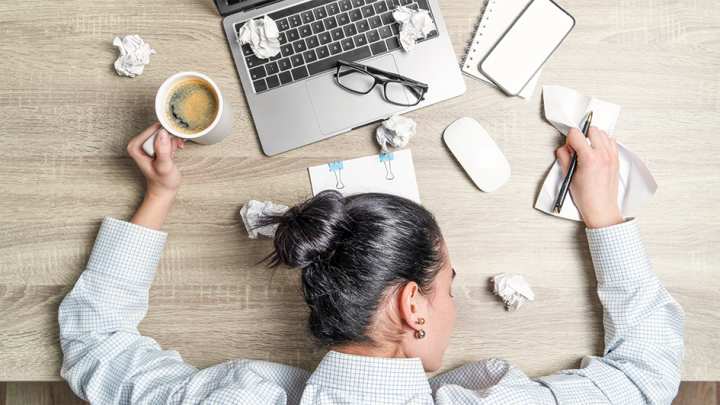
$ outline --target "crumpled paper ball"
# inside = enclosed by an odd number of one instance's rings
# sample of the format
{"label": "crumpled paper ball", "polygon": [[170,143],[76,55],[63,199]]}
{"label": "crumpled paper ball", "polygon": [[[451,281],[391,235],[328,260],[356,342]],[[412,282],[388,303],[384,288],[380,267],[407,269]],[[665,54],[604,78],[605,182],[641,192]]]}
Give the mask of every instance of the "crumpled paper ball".
{"label": "crumpled paper ball", "polygon": [[534,299],[534,295],[529,284],[524,279],[521,275],[515,275],[507,273],[502,273],[502,274],[492,277],[491,280],[494,284],[494,294],[500,296],[506,304],[509,311],[511,312],[515,311],[524,303],[526,299],[533,301]]}
{"label": "crumpled paper ball", "polygon": [[138,35],[126,35],[122,41],[117,36],[113,41],[113,45],[118,47],[120,51],[120,55],[114,64],[114,66],[118,74],[133,77],[142,73],[145,67],[149,62],[149,55],[156,53],[154,49],[150,49],[149,45],[142,40]]}
{"label": "crumpled paper ball", "polygon": [[238,32],[237,42],[241,45],[245,44],[249,44],[256,57],[262,59],[266,59],[275,56],[280,52],[279,31],[274,20],[266,15],[262,18],[248,21],[242,26]]}
{"label": "crumpled paper ball", "polygon": [[376,139],[386,155],[388,152],[386,143],[390,143],[393,147],[405,147],[408,143],[411,137],[415,135],[417,125],[414,120],[395,114],[381,124],[376,131]]}
{"label": "crumpled paper ball", "polygon": [[416,10],[402,6],[397,6],[392,15],[399,24],[400,28],[399,37],[400,35],[400,42],[404,50],[409,53],[413,51],[417,40],[424,38],[431,32],[437,29],[432,18],[427,10]]}
{"label": "crumpled paper ball", "polygon": [[277,229],[277,225],[258,226],[260,220],[272,216],[284,214],[289,208],[288,206],[273,203],[269,201],[262,202],[255,200],[251,200],[242,207],[240,213],[250,238],[257,239],[259,234],[273,238]]}

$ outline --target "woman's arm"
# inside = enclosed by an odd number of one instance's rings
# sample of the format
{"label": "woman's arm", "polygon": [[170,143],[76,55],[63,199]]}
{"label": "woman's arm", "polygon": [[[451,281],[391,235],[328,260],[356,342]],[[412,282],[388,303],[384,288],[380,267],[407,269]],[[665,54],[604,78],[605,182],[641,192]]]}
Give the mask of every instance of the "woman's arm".
{"label": "woman's arm", "polygon": [[471,403],[495,404],[522,403],[549,404],[670,404],[675,396],[680,382],[680,368],[685,352],[683,342],[684,314],[681,307],[662,286],[652,271],[636,221],[631,221],[604,228],[588,229],[587,233],[598,282],[598,293],[604,309],[605,348],[603,357],[588,356],[584,358],[579,369],[565,370],[543,377],[531,379],[520,369],[505,359],[488,359],[473,363],[437,377],[430,381],[435,393],[436,404]]}
{"label": "woman's arm", "polygon": [[160,230],[180,184],[180,172],[172,161],[176,147],[184,148],[180,138],[169,140],[164,130],[155,141],[156,159],[142,153],[141,146],[160,126],[156,124],[131,141],[127,149],[147,179],[147,192],[143,203],[131,223],[107,217],[103,220],[87,267],[72,290],[64,299],[59,309],[60,341],[64,355],[61,376],[66,379],[76,394],[94,404],[159,403],[193,404],[204,403],[251,403],[298,404],[309,375],[306,371],[287,366],[259,361],[236,359],[200,371],[184,362],[176,351],[163,351],[155,340],[140,335],[136,327],[148,310],[148,295],[167,235]]}
{"label": "woman's arm", "polygon": [[605,340],[605,349],[602,357],[589,356],[584,358],[580,369],[562,371],[549,376],[534,379],[551,389],[560,402],[574,401],[597,397],[607,399],[609,403],[633,403],[670,404],[677,393],[681,377],[681,365],[685,352],[683,341],[684,313],[681,307],[664,288],[653,272],[636,221],[632,220],[615,226],[587,230],[588,240],[598,283],[598,295],[603,305]]}
{"label": "woman's arm", "polygon": [[184,139],[177,137],[170,139],[167,131],[163,129],[156,138],[155,145],[157,153],[155,157],[149,157],[142,149],[143,144],[161,126],[157,122],[138,136],[132,139],[128,145],[127,150],[145,176],[147,183],[147,191],[143,203],[131,221],[132,223],[156,230],[160,230],[173,203],[181,182],[181,173],[173,161],[177,147],[184,149]]}
{"label": "woman's arm", "polygon": [[[149,290],[168,234],[105,216],[86,268],[73,289],[64,299],[59,310],[60,342],[64,354],[61,374],[78,396],[93,403],[113,404],[134,402],[143,397],[168,398],[171,393],[167,388],[198,371],[184,362],[176,351],[165,351],[152,339],[141,335],[136,328],[147,312]],[[147,374],[149,370],[165,369],[153,377],[164,377],[165,385],[155,383]]]}
{"label": "woman's arm", "polygon": [[64,356],[61,374],[80,397],[98,403],[130,402],[142,394],[143,390],[134,388],[132,375],[141,375],[144,370],[160,367],[168,368],[166,374],[181,379],[198,370],[184,363],[176,352],[163,352],[156,342],[139,334],[136,327],[146,314],[148,295],[167,235],[160,230],[180,185],[181,175],[173,160],[176,148],[185,146],[179,138],[170,140],[165,130],[160,133],[155,143],[158,158],[150,158],[141,151],[141,146],[161,125],[155,124],[133,139],[128,146],[129,152],[147,179],[147,192],[144,201],[133,219],[134,224],[107,217],[103,220],[87,267],[73,289],[64,299],[59,310],[60,338]]}
{"label": "woman's arm", "polygon": [[557,403],[636,403],[670,404],[675,396],[680,382],[680,368],[685,352],[683,343],[684,313],[679,305],[662,286],[652,270],[636,221],[624,222],[617,203],[619,162],[616,142],[593,126],[588,134],[593,146],[588,145],[579,129],[570,130],[566,145],[558,149],[558,157],[566,172],[574,151],[578,152],[578,166],[570,188],[572,197],[586,223],[588,240],[598,282],[598,292],[604,311],[605,346],[604,357],[585,357],[580,369],[563,371],[531,380],[518,368],[505,359],[488,359],[462,367],[432,380],[436,403],[450,403],[461,398],[471,401],[479,397],[487,404],[520,403],[552,404]]}
{"label": "woman's arm", "polygon": [[617,202],[619,161],[616,141],[594,126],[588,133],[589,145],[578,129],[568,132],[567,144],[558,150],[558,158],[566,172],[574,150],[578,155],[578,169],[571,185],[572,197],[587,225],[587,236],[598,283],[598,293],[604,311],[605,348],[603,357],[585,357],[580,370],[569,370],[536,380],[554,389],[560,398],[569,395],[572,399],[573,391],[562,388],[576,377],[587,379],[612,403],[644,401],[648,403],[670,403],[677,393],[681,376],[681,365],[685,352],[683,341],[684,313],[681,307],[664,288],[653,272],[636,221],[623,222]]}

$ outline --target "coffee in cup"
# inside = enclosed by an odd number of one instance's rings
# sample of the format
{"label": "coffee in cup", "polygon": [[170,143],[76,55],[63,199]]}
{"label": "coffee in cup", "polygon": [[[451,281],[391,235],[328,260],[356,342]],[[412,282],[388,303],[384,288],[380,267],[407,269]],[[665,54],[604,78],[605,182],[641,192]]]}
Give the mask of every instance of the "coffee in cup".
{"label": "coffee in cup", "polygon": [[[176,136],[203,144],[213,144],[219,142],[228,136],[232,129],[234,122],[234,110],[219,88],[209,77],[197,72],[181,72],[170,77],[160,86],[155,99],[155,109],[157,117],[163,128],[169,132],[171,137]],[[159,129],[143,144],[142,149],[151,157],[155,156],[154,143]]]}
{"label": "coffee in cup", "polygon": [[174,129],[184,134],[193,134],[201,132],[210,126],[214,121],[217,115],[219,103],[217,95],[211,85],[207,82],[199,78],[192,77],[180,81],[175,84],[168,93],[165,112],[168,121]]}

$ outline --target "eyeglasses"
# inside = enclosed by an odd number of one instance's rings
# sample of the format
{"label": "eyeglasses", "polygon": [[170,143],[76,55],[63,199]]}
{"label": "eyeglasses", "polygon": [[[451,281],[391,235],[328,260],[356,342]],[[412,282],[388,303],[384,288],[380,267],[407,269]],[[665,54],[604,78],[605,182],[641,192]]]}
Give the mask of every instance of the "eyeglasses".
{"label": "eyeglasses", "polygon": [[424,95],[428,89],[428,85],[405,77],[394,73],[388,72],[369,66],[347,61],[339,60],[337,64],[336,82],[345,89],[358,94],[368,94],[375,86],[379,84],[383,86],[384,96],[387,101],[394,104],[402,106],[414,106],[424,99]]}

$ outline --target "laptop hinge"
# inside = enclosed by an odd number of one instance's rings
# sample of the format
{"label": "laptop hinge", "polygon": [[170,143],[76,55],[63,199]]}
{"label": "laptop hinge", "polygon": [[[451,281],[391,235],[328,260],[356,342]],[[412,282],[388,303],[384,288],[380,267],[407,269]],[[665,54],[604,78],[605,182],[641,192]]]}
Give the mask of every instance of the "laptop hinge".
{"label": "laptop hinge", "polygon": [[283,0],[213,0],[220,15],[223,17],[241,12],[245,12],[278,2]]}

